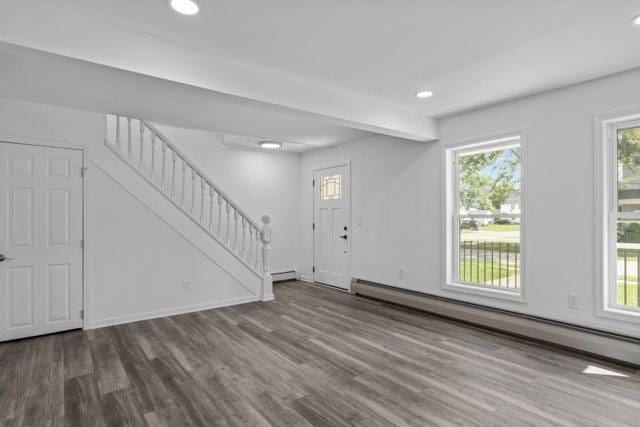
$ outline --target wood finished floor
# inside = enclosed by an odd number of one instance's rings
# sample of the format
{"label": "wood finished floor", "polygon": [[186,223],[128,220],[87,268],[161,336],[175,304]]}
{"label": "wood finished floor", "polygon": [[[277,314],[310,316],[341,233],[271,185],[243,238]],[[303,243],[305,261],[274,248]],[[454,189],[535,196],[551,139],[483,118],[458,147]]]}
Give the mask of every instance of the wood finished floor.
{"label": "wood finished floor", "polygon": [[[439,425],[576,425],[640,425],[640,376],[638,371],[573,353],[474,328],[425,314],[319,287],[291,282],[276,285],[277,300],[188,314],[87,331],[77,331],[0,344],[0,425],[252,425]],[[582,374],[589,365],[615,371],[628,377]]]}

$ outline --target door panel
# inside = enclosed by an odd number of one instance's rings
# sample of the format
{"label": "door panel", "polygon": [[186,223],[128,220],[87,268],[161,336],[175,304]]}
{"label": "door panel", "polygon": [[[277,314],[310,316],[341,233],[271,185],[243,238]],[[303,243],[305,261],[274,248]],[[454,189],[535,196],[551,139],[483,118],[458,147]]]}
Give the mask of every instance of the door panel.
{"label": "door panel", "polygon": [[332,209],[333,243],[336,247],[331,252],[333,256],[332,262],[333,268],[335,272],[340,272],[340,275],[346,278],[347,274],[347,269],[348,247],[347,240],[338,237],[347,233],[344,229],[347,223],[344,213],[344,209],[341,207],[336,207]]}
{"label": "door panel", "polygon": [[48,235],[49,237],[48,246],[69,246],[70,242],[70,238],[69,234],[70,228],[70,189],[48,189],[48,216],[47,227],[49,231]]}
{"label": "door panel", "polygon": [[349,270],[350,207],[348,166],[335,167],[314,171],[314,264],[315,270],[314,281],[348,289],[350,283]]}
{"label": "door panel", "polygon": [[7,157],[9,166],[8,171],[8,176],[32,176],[33,171],[32,166],[33,162],[33,158],[29,156],[9,155]]}
{"label": "door panel", "polygon": [[82,293],[82,178],[81,174],[82,154],[79,150],[53,148],[0,142],[0,253],[9,258],[0,264],[0,341],[25,337],[81,327]]}
{"label": "door panel", "polygon": [[9,194],[9,204],[8,208],[9,224],[10,246],[32,246],[33,224],[33,190],[30,188],[8,188]]}
{"label": "door panel", "polygon": [[9,314],[9,328],[15,328],[29,326],[33,326],[33,269],[30,267],[20,267],[16,268],[9,268],[8,273],[8,287],[7,310]]}
{"label": "door panel", "polygon": [[48,177],[70,178],[70,164],[69,160],[65,159],[47,159],[48,171]]}
{"label": "door panel", "polygon": [[47,278],[48,284],[48,291],[47,295],[48,303],[48,311],[47,322],[54,322],[68,320],[70,316],[69,309],[70,283],[70,264],[61,264],[59,265],[49,265]]}

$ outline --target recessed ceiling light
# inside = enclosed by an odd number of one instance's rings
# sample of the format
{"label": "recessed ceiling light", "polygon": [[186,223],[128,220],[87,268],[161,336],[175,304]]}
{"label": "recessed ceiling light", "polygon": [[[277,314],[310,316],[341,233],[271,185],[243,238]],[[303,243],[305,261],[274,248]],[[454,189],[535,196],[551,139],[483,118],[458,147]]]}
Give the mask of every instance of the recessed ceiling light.
{"label": "recessed ceiling light", "polygon": [[640,15],[639,15],[635,17],[631,20],[631,22],[632,24],[640,26]]}
{"label": "recessed ceiling light", "polygon": [[434,95],[435,94],[431,91],[427,90],[423,91],[421,91],[416,93],[416,97],[419,98],[428,98]]}
{"label": "recessed ceiling light", "polygon": [[268,149],[278,149],[282,147],[282,143],[274,141],[262,141],[259,143],[260,147]]}
{"label": "recessed ceiling light", "polygon": [[190,0],[168,0],[169,5],[177,12],[186,15],[196,15],[199,11],[199,7],[194,1]]}

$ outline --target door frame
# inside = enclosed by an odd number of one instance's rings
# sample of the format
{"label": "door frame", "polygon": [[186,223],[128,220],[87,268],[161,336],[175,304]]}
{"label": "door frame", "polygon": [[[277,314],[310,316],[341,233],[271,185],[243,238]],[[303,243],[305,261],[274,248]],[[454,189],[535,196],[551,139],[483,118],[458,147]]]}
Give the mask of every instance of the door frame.
{"label": "door frame", "polygon": [[[351,164],[351,160],[344,160],[344,161],[328,164],[321,167],[315,167],[312,171],[312,183],[315,178],[315,173],[328,169],[346,166],[347,171],[345,179],[348,179],[349,196],[346,202],[349,212],[346,220],[349,233],[348,234],[349,238],[347,243],[348,247],[347,266],[347,285],[345,289],[346,291],[350,292],[351,288],[352,268],[351,264],[352,256],[352,238],[353,234],[352,221],[352,195]],[[316,253],[316,229],[313,227],[312,234],[312,251],[313,255],[312,260],[313,264],[312,275],[312,279],[313,283],[316,283],[315,277]],[[315,187],[312,186],[312,224],[316,223],[315,222],[316,201],[315,198]]]}
{"label": "door frame", "polygon": [[90,317],[89,309],[90,267],[89,233],[90,203],[90,179],[91,175],[90,170],[90,150],[88,146],[70,145],[63,141],[47,139],[41,139],[0,134],[0,143],[6,143],[38,147],[76,150],[82,152],[82,164],[83,172],[81,176],[82,180],[82,237],[83,241],[82,252],[82,298],[82,330],[88,329]]}

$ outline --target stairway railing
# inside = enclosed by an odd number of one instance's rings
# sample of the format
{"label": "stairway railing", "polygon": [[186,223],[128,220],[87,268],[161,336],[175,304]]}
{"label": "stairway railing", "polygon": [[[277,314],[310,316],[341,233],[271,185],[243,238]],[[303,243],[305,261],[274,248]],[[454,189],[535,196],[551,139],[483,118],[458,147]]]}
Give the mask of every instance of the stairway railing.
{"label": "stairway railing", "polygon": [[107,115],[107,135],[105,139],[105,145],[142,176],[203,230],[224,247],[248,268],[263,279],[263,297],[271,297],[270,283],[271,279],[269,258],[272,230],[269,224],[271,220],[268,215],[262,215],[261,224],[254,220],[245,212],[181,151],[152,124],[140,119],[116,115]]}

